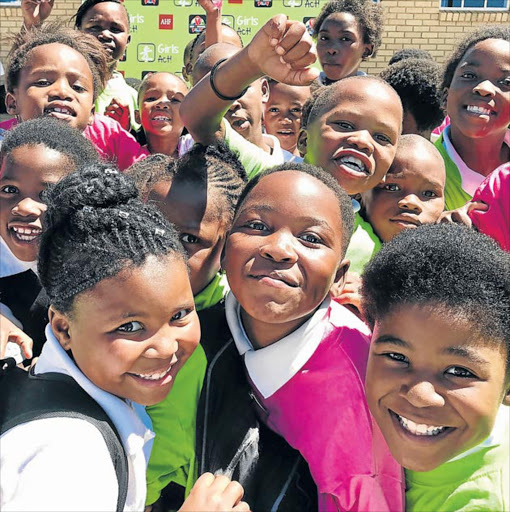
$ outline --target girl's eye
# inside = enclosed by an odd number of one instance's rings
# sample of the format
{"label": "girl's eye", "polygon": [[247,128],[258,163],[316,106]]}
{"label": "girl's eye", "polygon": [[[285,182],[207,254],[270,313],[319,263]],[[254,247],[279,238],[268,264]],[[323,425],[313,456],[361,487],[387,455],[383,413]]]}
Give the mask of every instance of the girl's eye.
{"label": "girl's eye", "polygon": [[172,316],[171,321],[177,321],[182,319],[190,313],[190,310],[188,309],[183,309],[179,311],[174,315]]}
{"label": "girl's eye", "polygon": [[78,92],[85,92],[86,90],[87,89],[78,84],[75,84],[71,87]]}
{"label": "girl's eye", "polygon": [[432,198],[437,197],[437,194],[434,192],[430,190],[428,190],[423,192],[423,195],[428,198]]}
{"label": "girl's eye", "polygon": [[398,353],[387,353],[383,355],[393,361],[401,363],[407,363],[409,362],[407,358],[407,357],[402,354]]}
{"label": "girl's eye", "polygon": [[124,324],[117,328],[117,331],[125,333],[134,333],[139,331],[143,329],[143,325],[139,322],[135,321],[131,321]]}
{"label": "girl's eye", "polygon": [[2,193],[11,194],[15,194],[19,192],[19,189],[16,187],[12,185],[4,185],[0,190]]}
{"label": "girl's eye", "polygon": [[388,183],[384,185],[383,189],[388,191],[395,192],[400,191],[400,187],[396,184],[390,183]]}
{"label": "girl's eye", "polygon": [[181,241],[184,243],[193,244],[197,244],[199,241],[198,237],[195,236],[191,234],[185,233],[184,232],[181,236]]}
{"label": "girl's eye", "polygon": [[462,378],[476,378],[476,375],[475,375],[470,371],[462,367],[451,367],[447,369],[445,373],[452,376]]}
{"label": "girl's eye", "polygon": [[343,121],[338,121],[335,123],[340,129],[347,130],[352,130],[353,128],[353,127],[350,123]]}
{"label": "girl's eye", "polygon": [[254,230],[261,231],[267,230],[266,226],[261,222],[257,221],[253,221],[248,223],[247,222],[247,227]]}
{"label": "girl's eye", "polygon": [[319,37],[319,40],[322,41],[326,41],[328,40],[327,36],[326,36],[323,35]]}
{"label": "girl's eye", "polygon": [[378,134],[374,137],[376,137],[376,139],[384,143],[392,143],[391,139],[387,136],[383,134]]}
{"label": "girl's eye", "polygon": [[270,109],[269,107],[269,112],[274,113],[278,113],[279,111],[279,109],[275,107],[271,107]]}
{"label": "girl's eye", "polygon": [[340,40],[344,42],[346,41],[350,41],[352,40],[348,37],[344,37],[346,36],[340,38]]}
{"label": "girl's eye", "polygon": [[299,108],[298,107],[291,109],[291,112],[294,113],[300,113],[302,112],[302,108]]}
{"label": "girl's eye", "polygon": [[461,74],[461,78],[469,79],[473,79],[475,76],[475,74],[471,72],[465,72]]}
{"label": "girl's eye", "polygon": [[46,79],[39,79],[34,82],[34,85],[40,87],[45,87],[49,85],[50,83],[50,81]]}
{"label": "girl's eye", "polygon": [[499,83],[505,87],[510,87],[510,77],[508,77],[504,79],[499,81]]}
{"label": "girl's eye", "polygon": [[309,233],[306,233],[300,236],[300,238],[306,242],[313,244],[318,244],[322,243],[322,240],[317,236],[313,234]]}
{"label": "girl's eye", "polygon": [[149,96],[151,97],[147,97],[142,101],[147,102],[152,102],[157,100],[157,98],[153,96]]}
{"label": "girl's eye", "polygon": [[181,103],[181,100],[179,98],[175,98],[175,97],[170,100],[173,103]]}

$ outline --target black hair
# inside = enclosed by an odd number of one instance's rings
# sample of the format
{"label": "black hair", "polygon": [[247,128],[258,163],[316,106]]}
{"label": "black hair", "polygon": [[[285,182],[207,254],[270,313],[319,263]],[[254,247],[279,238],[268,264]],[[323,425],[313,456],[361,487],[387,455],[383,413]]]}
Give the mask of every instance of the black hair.
{"label": "black hair", "polygon": [[354,221],[354,213],[351,198],[332,176],[321,168],[307,163],[286,162],[268,169],[260,173],[250,180],[244,189],[238,201],[235,211],[236,215],[250,193],[263,178],[275,173],[289,171],[300,172],[313,177],[320,181],[335,194],[341,214],[342,222],[342,245],[343,251],[342,258],[345,254],[353,231]]}
{"label": "black hair", "polygon": [[98,155],[92,143],[82,135],[83,133],[67,124],[53,118],[45,117],[22,122],[7,133],[0,147],[0,166],[4,158],[17,148],[28,146],[36,146],[40,145],[56,151],[66,157],[71,165],[67,172],[72,172],[77,168],[85,164],[98,161]]}
{"label": "black hair", "polygon": [[94,101],[104,88],[106,83],[110,76],[109,59],[107,52],[96,38],[88,34],[66,27],[59,23],[47,23],[38,28],[34,27],[29,30],[22,30],[11,39],[13,43],[9,53],[6,69],[6,88],[8,92],[13,93],[18,84],[20,72],[26,64],[32,50],[40,46],[56,43],[68,46],[82,55],[89,65],[92,74],[94,87],[93,95]]}
{"label": "black hair", "polygon": [[198,39],[199,34],[196,36],[187,43],[184,49],[183,54],[183,65],[185,66],[191,61],[191,57],[193,49]]}
{"label": "black hair", "polygon": [[510,43],[510,27],[498,25],[496,26],[483,26],[468,35],[462,40],[459,43],[445,64],[443,78],[441,86],[442,90],[450,87],[455,71],[467,51],[480,42],[490,39],[499,39],[504,40]]}
{"label": "black hair", "polygon": [[472,325],[473,330],[489,341],[505,341],[508,356],[510,348],[510,254],[506,253],[490,238],[464,226],[448,224],[422,226],[416,229],[405,230],[385,245],[364,270],[362,288],[362,306],[367,322],[372,328],[377,320],[402,306],[430,306],[456,318],[468,320]]}
{"label": "black hair", "polygon": [[[337,13],[350,13],[358,22],[363,32],[363,43],[373,45],[373,52],[369,57],[375,57],[377,51],[381,44],[384,21],[383,11],[380,5],[372,0],[332,0],[324,5],[319,14],[316,18],[313,27],[313,37],[317,38],[322,25],[328,16]],[[364,61],[368,57],[364,57]]]}
{"label": "black hair", "polygon": [[158,183],[171,181],[175,171],[175,160],[170,156],[163,154],[156,153],[150,155],[146,158],[132,164],[124,173],[133,179],[143,201],[145,201],[153,187]]}
{"label": "black hair", "polygon": [[396,91],[386,82],[382,78],[375,76],[365,75],[363,76],[355,76],[347,77],[332,84],[327,86],[321,86],[314,90],[304,106],[302,112],[301,127],[305,129],[318,117],[323,113],[325,107],[338,103],[338,101],[333,102],[333,98],[336,93],[337,88],[343,86],[347,81],[360,80],[369,80],[378,82],[383,86],[391,90],[396,97],[398,98]]}
{"label": "black hair", "polygon": [[140,105],[146,86],[148,80],[157,74],[166,74],[170,75],[174,77],[179,81],[183,83],[187,91],[189,89],[188,85],[182,77],[171,72],[163,71],[159,71],[147,74],[140,83],[137,90],[138,94],[137,101],[139,106]]}
{"label": "black hair", "polygon": [[125,5],[121,0],[85,0],[80,6],[77,11],[75,15],[71,19],[75,19],[75,28],[80,29],[84,17],[87,11],[91,8],[100,3],[109,2],[118,4],[122,6],[125,10],[128,24],[128,32],[130,27],[130,19],[129,14]]}
{"label": "black hair", "polygon": [[38,266],[39,276],[53,306],[63,313],[71,313],[75,296],[103,280],[114,276],[124,269],[143,265],[148,255],[163,256],[174,253],[185,262],[186,257],[177,233],[160,212],[140,200],[134,182],[107,164],[93,164],[68,175],[47,192],[45,198],[48,205],[40,247]]}
{"label": "black hair", "polygon": [[137,91],[138,91],[139,88],[142,82],[142,80],[138,78],[134,77],[126,77],[125,80],[126,83],[131,87]]}
{"label": "black hair", "polygon": [[207,189],[209,195],[211,188],[218,193],[211,197],[218,205],[218,217],[224,219],[230,224],[232,220],[237,202],[248,180],[245,169],[235,154],[223,142],[218,142],[213,145],[207,145],[195,144],[193,148],[176,162],[174,173],[172,179],[172,183],[192,183]]}
{"label": "black hair", "polygon": [[391,65],[406,59],[422,59],[431,61],[435,61],[429,51],[421,49],[413,48],[403,48],[403,49],[396,51],[389,60],[388,65]]}
{"label": "black hair", "polygon": [[380,77],[395,89],[401,99],[404,110],[410,112],[414,118],[419,131],[432,130],[441,124],[444,119],[444,112],[441,106],[441,93],[439,87],[441,76],[441,66],[434,61],[422,59],[409,58],[391,65],[381,72]]}

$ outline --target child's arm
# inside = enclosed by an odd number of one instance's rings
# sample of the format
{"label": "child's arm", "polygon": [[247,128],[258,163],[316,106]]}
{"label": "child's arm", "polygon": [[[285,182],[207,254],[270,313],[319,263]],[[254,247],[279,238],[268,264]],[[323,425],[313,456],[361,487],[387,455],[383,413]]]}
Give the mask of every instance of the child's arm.
{"label": "child's arm", "polygon": [[205,473],[196,482],[191,491],[189,496],[179,510],[179,512],[246,512],[250,511],[249,505],[245,502],[241,501],[244,491],[242,487],[238,482],[232,481],[227,477],[223,476],[215,476],[210,473]]}
{"label": "child's arm", "polygon": [[198,0],[198,3],[203,7],[206,12],[205,44],[206,49],[214,44],[222,42],[222,33],[221,22],[222,18],[221,14],[222,0]]}
{"label": "child's arm", "polygon": [[54,0],[21,0],[21,7],[24,23],[24,27],[28,29],[39,26],[48,18],[53,8]]}
{"label": "child's arm", "polygon": [[[267,74],[276,80],[292,85],[308,85],[319,75],[318,69],[308,68],[316,59],[315,47],[304,25],[296,21],[288,20],[285,15],[277,15],[267,22],[258,32],[246,47],[223,63],[217,68],[213,78],[214,85],[219,94],[224,97],[237,98],[255,80]],[[213,91],[208,74],[188,94],[181,105],[180,110],[181,117],[196,142],[208,144],[225,135],[221,123],[223,116],[234,100],[223,100]]]}

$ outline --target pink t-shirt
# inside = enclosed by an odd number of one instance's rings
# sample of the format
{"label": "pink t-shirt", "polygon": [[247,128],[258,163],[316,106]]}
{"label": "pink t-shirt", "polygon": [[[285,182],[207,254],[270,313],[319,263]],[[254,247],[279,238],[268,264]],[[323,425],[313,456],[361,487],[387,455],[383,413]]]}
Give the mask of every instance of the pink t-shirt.
{"label": "pink t-shirt", "polygon": [[[142,148],[133,136],[122,128],[118,122],[106,116],[99,114],[95,114],[92,124],[86,127],[83,133],[94,145],[98,153],[103,160],[110,161],[116,164],[121,171],[125,170],[131,165],[136,162],[147,157],[150,153],[146,148]],[[14,118],[0,123],[0,129],[9,130],[19,122]]]}
{"label": "pink t-shirt", "polygon": [[474,225],[478,230],[494,239],[501,247],[505,251],[510,252],[510,162],[507,162],[496,169],[484,180],[473,196],[472,201],[481,201],[490,206],[486,212],[478,210],[473,210],[469,215]]}

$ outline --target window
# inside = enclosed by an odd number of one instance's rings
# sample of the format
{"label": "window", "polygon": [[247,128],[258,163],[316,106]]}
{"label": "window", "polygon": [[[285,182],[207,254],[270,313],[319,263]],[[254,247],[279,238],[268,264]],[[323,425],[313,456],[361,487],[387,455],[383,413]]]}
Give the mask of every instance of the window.
{"label": "window", "polygon": [[440,7],[443,9],[453,9],[458,10],[462,9],[469,10],[507,10],[509,6],[509,0],[440,0]]}

